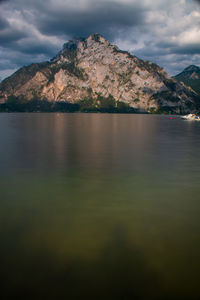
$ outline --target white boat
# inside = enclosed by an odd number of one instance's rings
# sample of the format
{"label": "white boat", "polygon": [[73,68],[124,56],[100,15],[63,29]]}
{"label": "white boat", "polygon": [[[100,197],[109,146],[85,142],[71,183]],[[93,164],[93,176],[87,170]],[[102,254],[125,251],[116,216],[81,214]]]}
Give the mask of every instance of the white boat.
{"label": "white boat", "polygon": [[190,113],[190,114],[183,116],[181,116],[182,119],[187,120],[191,120],[200,121],[200,117],[198,115]]}

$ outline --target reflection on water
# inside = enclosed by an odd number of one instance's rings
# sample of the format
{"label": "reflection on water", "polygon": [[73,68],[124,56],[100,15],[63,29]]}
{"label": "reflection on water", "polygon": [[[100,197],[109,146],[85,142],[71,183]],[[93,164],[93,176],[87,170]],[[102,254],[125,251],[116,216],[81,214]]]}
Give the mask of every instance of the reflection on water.
{"label": "reflection on water", "polygon": [[23,299],[83,299],[145,299],[200,299],[199,279],[199,258],[200,244],[199,235],[200,153],[200,124],[181,121],[176,117],[171,120],[167,116],[86,114],[0,114],[0,193],[0,228],[1,246],[0,251],[2,292],[4,299],[12,299],[17,296]]}

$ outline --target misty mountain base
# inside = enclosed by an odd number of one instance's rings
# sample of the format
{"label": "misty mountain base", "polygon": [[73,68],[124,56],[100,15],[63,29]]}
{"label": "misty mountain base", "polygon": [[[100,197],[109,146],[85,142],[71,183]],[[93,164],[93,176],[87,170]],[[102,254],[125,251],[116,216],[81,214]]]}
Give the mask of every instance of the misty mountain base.
{"label": "misty mountain base", "polygon": [[191,88],[173,78],[169,77],[165,70],[153,63],[144,61],[129,53],[121,50],[116,46],[111,44],[105,38],[98,34],[93,34],[86,38],[82,38],[74,39],[65,44],[60,52],[50,61],[31,65],[23,67],[0,83],[0,95],[1,111],[80,111],[89,112],[93,111],[104,112],[131,112],[185,113],[195,112],[199,109],[200,99],[200,95]]}

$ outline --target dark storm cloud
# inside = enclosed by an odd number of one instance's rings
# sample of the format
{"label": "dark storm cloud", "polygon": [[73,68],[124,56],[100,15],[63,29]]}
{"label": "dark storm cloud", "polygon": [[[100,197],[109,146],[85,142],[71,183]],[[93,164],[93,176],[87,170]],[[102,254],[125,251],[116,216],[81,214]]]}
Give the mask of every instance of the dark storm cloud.
{"label": "dark storm cloud", "polygon": [[160,52],[166,54],[173,54],[171,53],[178,54],[185,54],[189,55],[200,54],[200,43],[197,42],[192,44],[187,44],[179,45],[174,43],[170,43],[165,42],[161,43],[157,43],[154,47],[154,48],[159,49]]}
{"label": "dark storm cloud", "polygon": [[[54,56],[61,48],[62,44],[73,37],[86,37],[92,33],[99,33],[121,48],[132,52],[141,58],[155,62],[167,67],[169,71],[177,68],[175,61],[182,57],[187,57],[186,63],[191,58],[194,62],[198,61],[200,44],[199,34],[198,29],[200,25],[199,20],[199,8],[200,0],[169,0],[165,1],[159,0],[84,0],[47,0],[43,1],[39,0],[0,0],[0,76],[2,77],[1,72],[4,68],[12,69],[30,63],[38,61],[47,60]],[[182,39],[184,32],[188,32]]]}
{"label": "dark storm cloud", "polygon": [[47,59],[46,55],[42,54],[30,54],[21,52],[20,50],[12,49],[8,51],[2,51],[0,47],[0,81],[4,78],[10,75],[22,66],[31,64],[32,63],[36,63],[46,61]]}
{"label": "dark storm cloud", "polygon": [[8,22],[4,19],[2,17],[0,20],[0,31],[4,29],[8,26]]}
{"label": "dark storm cloud", "polygon": [[[111,41],[117,36],[124,34],[132,27],[141,25],[144,21],[144,10],[142,6],[133,1],[132,3],[126,4],[122,2],[110,1],[100,1],[86,0],[84,4],[82,0],[75,1],[77,5],[74,5],[73,2],[66,0],[67,1],[58,0],[58,2],[48,0],[48,3],[38,0],[28,0],[30,1],[21,0],[7,1],[8,3],[4,9],[4,15],[12,18],[12,22],[8,22],[0,17],[0,47],[8,48],[8,52],[12,48],[24,54],[34,55],[43,54],[48,59],[55,55],[64,42],[73,37],[86,37],[92,33],[97,32],[103,35]],[[54,36],[58,41],[57,46]]]}
{"label": "dark storm cloud", "polygon": [[198,43],[191,45],[187,45],[180,47],[172,47],[171,49],[171,53],[181,54],[185,54],[190,55],[200,54],[200,44]]}
{"label": "dark storm cloud", "polygon": [[44,41],[39,41],[36,43],[35,44],[33,40],[29,40],[31,41],[21,42],[19,41],[15,46],[15,50],[16,50],[24,54],[32,55],[45,54],[45,55],[50,57],[54,55],[55,55],[56,51],[58,51],[58,47],[50,45]]}
{"label": "dark storm cloud", "polygon": [[123,3],[105,2],[106,1],[98,2],[94,2],[90,1],[87,9],[69,8],[61,7],[60,9],[56,9],[52,7],[47,8],[46,12],[36,16],[34,22],[38,29],[44,34],[50,35],[55,34],[61,34],[69,36],[87,36],[93,32],[97,32],[112,40],[116,36],[119,34],[119,31],[123,31],[131,27],[142,24],[144,21],[144,12],[140,6],[134,4],[129,4],[123,5]]}
{"label": "dark storm cloud", "polygon": [[15,42],[22,39],[23,37],[24,39],[27,35],[23,32],[13,28],[11,29],[0,31],[0,43],[1,47],[4,46],[8,46],[6,47],[12,46],[16,46]]}

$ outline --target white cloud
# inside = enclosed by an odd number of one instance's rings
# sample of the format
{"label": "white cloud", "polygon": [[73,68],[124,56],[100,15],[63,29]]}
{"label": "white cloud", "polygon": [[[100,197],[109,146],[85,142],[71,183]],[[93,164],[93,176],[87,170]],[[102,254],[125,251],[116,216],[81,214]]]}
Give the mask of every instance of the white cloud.
{"label": "white cloud", "polygon": [[200,28],[195,27],[193,28],[192,28],[180,34],[177,40],[178,43],[181,44],[187,44],[185,45],[191,44],[195,44],[199,43],[200,39]]}

